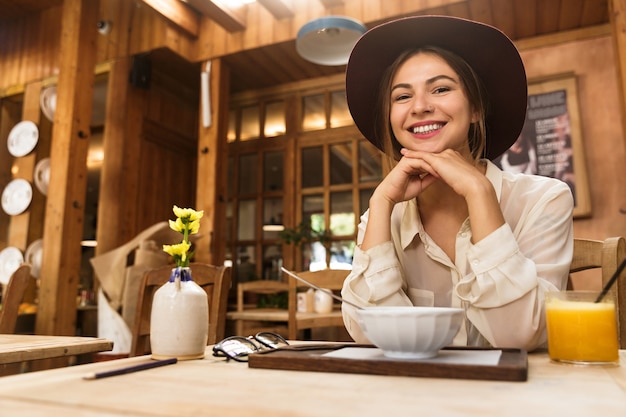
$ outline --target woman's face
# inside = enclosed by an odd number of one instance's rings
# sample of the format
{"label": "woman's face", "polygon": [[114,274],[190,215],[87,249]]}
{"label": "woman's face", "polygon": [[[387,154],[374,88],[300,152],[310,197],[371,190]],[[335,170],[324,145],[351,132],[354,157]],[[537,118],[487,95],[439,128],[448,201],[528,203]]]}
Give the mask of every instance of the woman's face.
{"label": "woman's face", "polygon": [[390,122],[393,133],[398,142],[405,148],[437,153],[449,148],[454,149],[465,155],[470,155],[467,136],[470,123],[478,121],[478,115],[473,112],[458,76],[446,62],[436,54],[421,52],[407,59],[398,69],[392,81],[390,96]]}

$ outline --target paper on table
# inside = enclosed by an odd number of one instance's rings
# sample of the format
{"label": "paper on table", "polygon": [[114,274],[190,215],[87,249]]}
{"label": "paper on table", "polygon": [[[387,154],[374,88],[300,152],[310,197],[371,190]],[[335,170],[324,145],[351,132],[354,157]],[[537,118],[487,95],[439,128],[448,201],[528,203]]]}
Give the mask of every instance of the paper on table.
{"label": "paper on table", "polygon": [[[441,350],[436,357],[428,359],[409,359],[412,360],[422,362],[451,364],[497,366],[499,362],[502,350]],[[327,353],[321,356],[346,359],[358,359],[397,360],[393,358],[385,357],[381,349],[373,348],[357,348],[347,347]],[[399,359],[405,361],[408,359]]]}

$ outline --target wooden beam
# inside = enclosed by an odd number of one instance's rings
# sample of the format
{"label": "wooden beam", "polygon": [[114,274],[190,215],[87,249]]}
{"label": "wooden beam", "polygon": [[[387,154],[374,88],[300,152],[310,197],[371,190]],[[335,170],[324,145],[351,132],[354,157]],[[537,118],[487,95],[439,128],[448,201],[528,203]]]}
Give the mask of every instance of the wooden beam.
{"label": "wooden beam", "polygon": [[220,0],[185,0],[189,5],[199,11],[200,13],[214,21],[229,32],[234,32],[246,30],[246,17],[247,6],[244,5],[235,9],[230,7],[224,2]]}
{"label": "wooden beam", "polygon": [[128,140],[125,129],[129,115],[128,91],[129,87],[128,77],[131,67],[132,57],[124,57],[113,62],[109,73],[105,115],[106,125],[103,138],[103,152],[106,157],[102,164],[98,203],[97,228],[97,240],[96,255],[100,255],[116,248],[125,242],[123,219],[125,199],[118,198],[125,192],[125,185],[128,175],[125,171],[124,160]]}
{"label": "wooden beam", "polygon": [[[198,135],[198,150],[196,204],[196,210],[204,210],[204,215],[200,232],[203,237],[196,242],[195,261],[213,264],[220,260],[224,259],[225,224],[222,220],[226,215],[226,181],[219,180],[228,176],[227,163],[226,133],[228,121],[229,91],[229,72],[227,67],[220,58],[215,58],[210,64],[208,95],[209,109],[211,117],[211,125],[204,127],[201,117]],[[206,71],[208,63],[202,63],[202,70]],[[201,98],[200,108],[201,112],[205,111]]]}
{"label": "wooden beam", "polygon": [[610,36],[611,32],[611,28],[609,24],[600,24],[602,25],[590,26],[584,28],[565,31],[560,31],[555,33],[527,38],[519,39],[514,42],[517,48],[521,51],[540,48],[548,46],[552,46],[569,42],[578,42],[583,40]]}
{"label": "wooden beam", "polygon": [[[35,205],[32,201],[28,209],[17,215],[11,216],[9,226],[8,241],[8,245],[16,247],[23,251],[25,251],[29,243],[28,239],[30,228],[29,226],[33,220],[31,212]],[[22,115],[22,120],[28,120],[34,122],[39,128],[40,120],[40,115],[39,100],[41,89],[41,82],[39,81],[25,85],[24,101]],[[11,170],[14,174],[14,178],[18,178],[26,180],[33,186],[32,193],[33,199],[39,197],[38,193],[35,189],[33,179],[33,173],[36,162],[37,148],[26,155],[15,159]],[[40,222],[41,218],[36,218],[37,222]]]}
{"label": "wooden beam", "polygon": [[61,30],[59,67],[57,104],[52,135],[50,183],[49,181],[43,241],[43,254],[38,311],[35,330],[37,334],[62,335],[75,335],[76,329],[75,325],[77,305],[76,301],[81,265],[81,242],[83,234],[87,172],[86,162],[89,143],[96,49],[97,27],[99,0],[63,0]]}
{"label": "wooden beam", "polygon": [[198,14],[184,3],[178,0],[144,0],[142,1],[169,20],[175,25],[193,37],[198,37],[200,21]]}
{"label": "wooden beam", "polygon": [[286,0],[257,0],[257,2],[267,9],[276,19],[290,18],[294,16],[293,10],[290,4],[288,4]]}

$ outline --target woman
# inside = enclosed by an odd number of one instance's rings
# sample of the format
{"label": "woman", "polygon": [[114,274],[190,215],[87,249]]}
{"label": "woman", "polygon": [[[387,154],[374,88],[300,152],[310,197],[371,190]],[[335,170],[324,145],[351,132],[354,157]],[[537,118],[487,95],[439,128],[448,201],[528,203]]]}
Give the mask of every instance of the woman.
{"label": "woman", "polygon": [[[387,155],[392,168],[370,197],[369,209],[361,218],[352,271],[344,283],[342,297],[359,305],[415,305],[464,307],[466,321],[453,343],[460,345],[506,347],[533,349],[545,343],[544,291],[565,288],[573,250],[572,195],[566,184],[551,178],[502,172],[490,160],[499,156],[515,142],[524,123],[527,97],[526,77],[522,61],[514,45],[503,33],[492,27],[463,19],[441,16],[420,16],[387,23],[370,30],[358,42],[351,55],[346,74],[346,89],[349,108],[357,126],[364,136]],[[367,342],[357,322],[354,308],[343,304],[345,326],[356,342]],[[369,88],[380,86],[378,94]]]}

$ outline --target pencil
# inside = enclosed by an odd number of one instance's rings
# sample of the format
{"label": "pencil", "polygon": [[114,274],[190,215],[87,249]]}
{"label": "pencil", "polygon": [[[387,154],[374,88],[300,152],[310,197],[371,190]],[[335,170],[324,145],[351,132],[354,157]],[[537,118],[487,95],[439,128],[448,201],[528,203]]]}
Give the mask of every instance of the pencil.
{"label": "pencil", "polygon": [[99,379],[119,375],[135,372],[139,371],[163,366],[171,364],[175,364],[178,360],[175,358],[170,358],[168,359],[151,361],[151,362],[144,363],[114,370],[88,374],[83,377],[83,379],[90,380]]}

